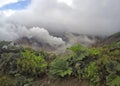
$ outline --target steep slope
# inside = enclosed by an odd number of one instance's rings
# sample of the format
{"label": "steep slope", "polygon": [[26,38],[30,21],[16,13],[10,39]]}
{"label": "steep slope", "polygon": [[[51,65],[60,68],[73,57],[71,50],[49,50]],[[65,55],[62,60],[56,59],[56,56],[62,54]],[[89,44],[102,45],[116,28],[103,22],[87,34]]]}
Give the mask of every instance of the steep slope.
{"label": "steep slope", "polygon": [[104,39],[100,42],[100,46],[101,45],[111,44],[115,42],[120,42],[120,32],[118,32]]}

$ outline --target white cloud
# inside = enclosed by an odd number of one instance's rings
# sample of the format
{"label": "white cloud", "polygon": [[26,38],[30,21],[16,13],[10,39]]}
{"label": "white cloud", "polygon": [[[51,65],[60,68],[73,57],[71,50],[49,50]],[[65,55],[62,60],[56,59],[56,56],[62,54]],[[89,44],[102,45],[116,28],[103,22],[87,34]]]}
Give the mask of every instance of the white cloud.
{"label": "white cloud", "polygon": [[61,2],[67,4],[67,5],[72,7],[73,3],[73,0],[58,0],[58,2]]}
{"label": "white cloud", "polygon": [[3,7],[5,5],[18,2],[20,0],[0,0],[0,7]]}
{"label": "white cloud", "polygon": [[5,17],[9,17],[15,13],[16,11],[10,9],[8,10],[1,11]]}
{"label": "white cloud", "polygon": [[51,36],[47,30],[43,28],[36,27],[28,28],[25,26],[17,25],[4,21],[0,20],[0,41],[3,40],[9,41],[13,41],[20,38],[24,37],[31,38],[29,39],[33,38],[37,40],[39,42],[47,43],[52,46],[54,47],[58,47],[59,45],[63,45],[66,43],[62,40],[63,39],[58,37],[52,36]]}
{"label": "white cloud", "polygon": [[104,35],[109,35],[114,33],[120,31],[120,23],[119,25],[120,19],[120,4],[119,6],[120,0],[73,0],[72,3],[74,7],[75,8],[72,8],[66,4],[65,3],[71,3],[70,0],[63,0],[60,2],[65,2],[63,3],[59,3],[58,0],[32,0],[30,5],[26,8],[28,9],[21,10],[23,11],[16,12],[12,15],[11,16],[6,18],[6,20],[10,22],[12,21],[12,23],[24,25],[28,27],[32,27],[36,26],[45,28],[49,31],[60,32],[60,31],[65,32],[75,32],[85,34]]}

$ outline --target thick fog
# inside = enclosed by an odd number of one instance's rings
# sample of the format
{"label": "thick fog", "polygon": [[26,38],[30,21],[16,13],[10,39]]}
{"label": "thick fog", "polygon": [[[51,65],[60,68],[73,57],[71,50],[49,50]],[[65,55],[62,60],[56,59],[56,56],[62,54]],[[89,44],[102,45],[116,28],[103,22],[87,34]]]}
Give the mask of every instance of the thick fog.
{"label": "thick fog", "polygon": [[65,32],[63,31],[75,32],[85,34],[105,35],[109,35],[114,33],[118,31],[120,31],[120,23],[119,25],[120,19],[120,0],[68,0],[73,2],[69,5],[65,3],[61,2],[58,1],[60,0],[32,0],[30,5],[27,8],[27,9],[14,13],[13,15],[6,19],[13,22],[14,23],[18,23],[23,25],[32,26],[38,26],[42,28],[42,27],[54,32]]}
{"label": "thick fog", "polygon": [[28,28],[24,26],[16,25],[9,23],[3,24],[5,23],[2,24],[1,22],[0,33],[0,40],[10,41],[20,39],[18,38],[26,37],[30,39],[33,38],[37,40],[38,40],[38,42],[48,43],[49,45],[54,46],[58,46],[66,44],[65,43],[62,39],[62,38],[51,36],[47,30],[43,28],[36,27]]}
{"label": "thick fog", "polygon": [[[31,0],[31,3],[28,5],[26,9],[20,10],[14,10],[10,9],[6,10],[1,10],[0,13],[0,40],[14,40],[24,36],[29,37],[34,37],[39,40],[41,40],[45,42],[47,42],[51,45],[56,45],[56,44],[60,45],[65,43],[64,42],[61,38],[57,37],[59,38],[50,35],[49,32],[59,32],[57,33],[64,32],[70,32],[84,34],[89,34],[103,36],[103,35],[107,36],[119,31],[120,31],[120,0]],[[16,2],[17,2],[17,0],[13,1]]]}

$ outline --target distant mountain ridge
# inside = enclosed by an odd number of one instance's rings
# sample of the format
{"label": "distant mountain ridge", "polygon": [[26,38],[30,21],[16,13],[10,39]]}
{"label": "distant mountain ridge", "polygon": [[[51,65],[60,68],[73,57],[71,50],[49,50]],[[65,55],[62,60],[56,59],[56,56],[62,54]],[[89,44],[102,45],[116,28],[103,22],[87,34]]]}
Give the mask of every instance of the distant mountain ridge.
{"label": "distant mountain ridge", "polygon": [[111,44],[115,42],[120,42],[120,32],[118,32],[112,35],[107,37],[100,42],[100,46],[101,45]]}
{"label": "distant mountain ridge", "polygon": [[96,36],[83,34],[78,34],[66,32],[67,33],[62,33],[58,34],[54,33],[50,35],[54,35],[52,36],[57,37],[62,38],[65,43],[64,45],[56,46],[52,46],[47,43],[46,43],[42,41],[38,41],[37,39],[33,38],[23,37],[16,40],[14,42],[19,45],[25,47],[29,47],[37,50],[41,49],[39,50],[43,49],[41,50],[54,51],[61,49],[60,50],[64,49],[62,50],[64,50],[69,47],[76,44],[80,44],[84,46],[90,46],[94,44],[95,42],[100,40],[100,38]]}

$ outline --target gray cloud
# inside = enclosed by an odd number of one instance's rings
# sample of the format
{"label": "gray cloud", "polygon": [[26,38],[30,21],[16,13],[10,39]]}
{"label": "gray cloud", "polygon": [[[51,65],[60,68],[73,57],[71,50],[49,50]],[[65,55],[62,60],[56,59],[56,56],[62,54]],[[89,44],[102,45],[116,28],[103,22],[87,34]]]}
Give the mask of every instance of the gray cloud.
{"label": "gray cloud", "polygon": [[[54,47],[56,46],[58,48],[58,52],[64,51],[66,47],[70,47],[72,45],[76,43],[82,43],[87,45],[95,43],[95,37],[93,40],[89,39],[90,38],[85,35],[83,35],[77,36],[77,37],[72,34],[71,34],[68,32],[71,32],[83,34],[104,35],[110,35],[116,32],[120,31],[120,14],[119,9],[120,11],[120,5],[119,7],[120,0],[73,0],[73,2],[72,6],[70,6],[64,3],[60,3],[56,1],[58,0],[32,0],[31,4],[25,9],[20,11],[16,11],[15,13],[10,16],[4,16],[4,14],[1,10],[0,13],[0,40],[5,40],[9,41],[24,37],[30,38],[34,38],[39,42],[46,43]],[[49,34],[49,30],[51,32],[65,32],[70,34],[66,34],[66,38],[67,37],[69,41],[65,43],[62,39],[63,38],[53,36]],[[10,11],[10,12],[14,13],[11,11]]]}
{"label": "gray cloud", "polygon": [[[77,0],[73,0],[73,2],[72,6],[68,6],[67,4],[63,3],[58,3],[57,0],[32,0],[31,4],[26,9],[19,11],[18,11],[11,16],[7,17],[4,16],[0,10],[0,40],[13,40],[26,35],[26,33],[30,32],[32,27],[40,27],[39,29],[33,29],[40,32],[41,30],[40,28],[46,28],[45,32],[48,38],[52,38],[51,39],[51,40],[55,42],[56,38],[49,35],[50,34],[46,31],[59,32],[73,32],[85,34],[104,35],[109,35],[114,33],[120,31],[120,23],[119,25],[120,19],[120,14],[119,9],[120,11],[120,5],[119,7],[120,0]],[[50,39],[48,40],[45,38],[47,40],[43,40],[49,42],[50,40]],[[56,39],[59,40],[62,42],[62,39],[58,39],[60,38]]]}
{"label": "gray cloud", "polygon": [[47,30],[43,28],[35,27],[29,28],[25,26],[23,26],[16,24],[16,25],[2,20],[0,22],[0,42],[1,40],[10,41],[14,41],[20,38],[25,37],[29,38],[29,39],[33,38],[37,40],[38,42],[47,43],[51,46],[56,47],[61,46],[59,45],[64,45],[65,43],[62,39],[62,38],[51,36]]}
{"label": "gray cloud", "polygon": [[8,17],[8,21],[12,21],[13,23],[17,23],[22,25],[31,26],[36,26],[43,27],[49,30],[49,31],[58,32],[75,32],[85,34],[104,35],[109,35],[114,33],[118,31],[120,31],[120,23],[119,25],[120,19],[120,14],[119,9],[120,11],[120,5],[119,7],[120,0],[81,0],[73,0],[73,6],[71,7],[64,3],[58,3],[57,0],[32,0],[31,5],[29,5],[27,9],[17,12],[12,16],[9,19]]}

